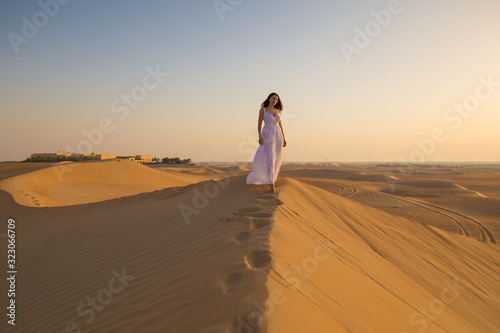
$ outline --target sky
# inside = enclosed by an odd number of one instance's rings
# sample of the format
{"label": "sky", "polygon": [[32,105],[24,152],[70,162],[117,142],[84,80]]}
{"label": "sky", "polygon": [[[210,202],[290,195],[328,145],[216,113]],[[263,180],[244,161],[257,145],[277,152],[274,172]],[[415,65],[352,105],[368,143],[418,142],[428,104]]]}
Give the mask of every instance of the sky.
{"label": "sky", "polygon": [[213,161],[252,161],[258,145],[257,121],[260,105],[272,91],[278,93],[284,105],[282,123],[287,144],[283,151],[283,161],[406,161],[500,161],[500,18],[500,2],[496,0],[400,0],[379,1],[315,0],[239,0],[119,1],[38,0],[0,2],[0,161],[24,160],[33,153],[64,152],[191,158],[192,162]]}

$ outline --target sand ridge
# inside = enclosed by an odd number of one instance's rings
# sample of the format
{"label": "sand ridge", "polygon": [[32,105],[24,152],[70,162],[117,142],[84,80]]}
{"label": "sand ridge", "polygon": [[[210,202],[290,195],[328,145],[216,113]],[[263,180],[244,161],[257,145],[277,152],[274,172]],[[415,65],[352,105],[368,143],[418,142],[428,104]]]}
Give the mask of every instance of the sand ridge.
{"label": "sand ridge", "polygon": [[0,189],[11,193],[18,203],[25,206],[40,207],[52,207],[73,205],[94,202],[146,192],[174,186],[182,186],[204,180],[211,179],[205,172],[201,175],[181,174],[177,172],[156,170],[130,160],[113,160],[93,162],[57,164],[40,170],[5,179],[0,182]]}
{"label": "sand ridge", "polygon": [[[88,178],[98,185],[99,175],[118,180],[133,179],[139,187],[137,193],[115,191],[115,197],[94,202],[80,195],[80,204],[37,207],[20,205],[12,194],[0,190],[1,227],[5,229],[6,218],[15,218],[18,226],[19,275],[19,325],[14,329],[7,327],[4,331],[37,331],[62,332],[68,323],[75,322],[82,330],[92,332],[374,332],[494,332],[500,325],[500,295],[497,287],[500,274],[500,249],[495,221],[497,192],[480,180],[481,171],[475,173],[475,181],[457,174],[439,178],[420,179],[421,175],[404,176],[404,181],[392,184],[380,181],[385,171],[379,167],[332,166],[333,172],[294,165],[285,166],[277,181],[278,194],[266,194],[267,186],[246,185],[244,166],[174,167],[157,170],[143,165],[114,164],[112,176],[99,169],[104,164],[86,163],[79,171],[64,179],[60,186]],[[489,198],[467,194],[439,197],[384,191],[391,187],[402,189],[406,183],[432,186],[428,192],[478,190]],[[6,179],[47,181],[47,188],[54,186],[54,171],[47,167]],[[47,193],[35,183],[22,187],[32,193]],[[87,304],[89,297],[103,306],[99,312]],[[110,281],[118,281],[122,275],[122,289],[110,288]],[[74,191],[69,187],[59,193],[59,201]],[[424,187],[406,186],[407,190],[424,191]],[[497,174],[489,170],[483,174],[490,179]],[[153,187],[155,181],[164,181],[161,188]],[[110,291],[111,301],[105,301],[106,290]]]}

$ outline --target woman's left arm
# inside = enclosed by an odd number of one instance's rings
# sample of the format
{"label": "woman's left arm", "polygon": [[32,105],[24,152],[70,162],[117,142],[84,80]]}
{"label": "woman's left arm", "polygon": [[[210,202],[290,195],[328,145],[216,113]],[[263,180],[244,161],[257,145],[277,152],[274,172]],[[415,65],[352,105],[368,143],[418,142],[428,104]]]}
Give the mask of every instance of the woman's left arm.
{"label": "woman's left arm", "polygon": [[282,133],[283,137],[283,147],[287,146],[286,145],[286,141],[285,136],[282,125],[281,120],[281,118],[278,123],[280,128],[281,128]]}

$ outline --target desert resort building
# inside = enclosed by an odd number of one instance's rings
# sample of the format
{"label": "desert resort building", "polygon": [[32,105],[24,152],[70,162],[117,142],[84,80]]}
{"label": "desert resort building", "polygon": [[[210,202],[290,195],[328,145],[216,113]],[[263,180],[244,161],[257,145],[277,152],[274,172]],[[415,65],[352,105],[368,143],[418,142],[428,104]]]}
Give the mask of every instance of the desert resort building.
{"label": "desert resort building", "polygon": [[111,154],[98,154],[94,153],[89,154],[67,153],[34,153],[30,156],[32,160],[43,159],[68,158],[73,158],[89,160],[102,160],[121,159],[125,159],[134,161],[140,163],[152,163],[153,158],[152,155],[139,155],[123,156],[119,156]]}

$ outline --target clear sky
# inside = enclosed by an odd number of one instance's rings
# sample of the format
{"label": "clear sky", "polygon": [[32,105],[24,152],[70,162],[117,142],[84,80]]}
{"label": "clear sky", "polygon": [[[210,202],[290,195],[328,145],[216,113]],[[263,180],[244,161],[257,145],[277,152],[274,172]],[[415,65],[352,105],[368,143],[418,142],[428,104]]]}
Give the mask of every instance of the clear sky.
{"label": "clear sky", "polygon": [[284,104],[283,125],[288,145],[284,150],[284,161],[393,161],[500,160],[500,0],[407,0],[395,1],[286,0],[266,1],[262,0],[94,1],[41,0],[37,1],[4,1],[0,3],[0,53],[1,83],[0,160],[23,160],[35,152],[91,152],[122,155],[146,154],[161,157],[190,158],[194,161],[251,161],[257,148],[257,122],[260,105],[270,92],[278,92]]}

